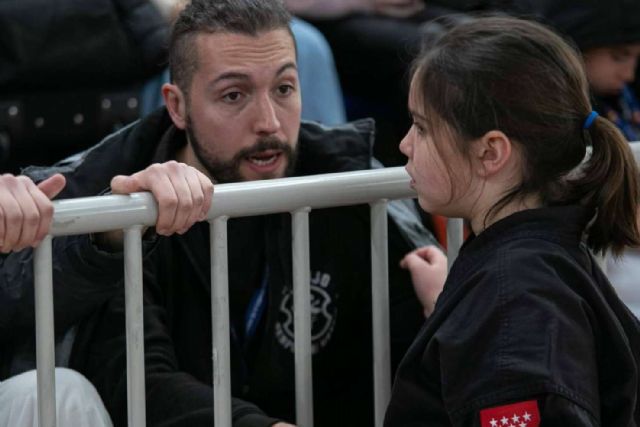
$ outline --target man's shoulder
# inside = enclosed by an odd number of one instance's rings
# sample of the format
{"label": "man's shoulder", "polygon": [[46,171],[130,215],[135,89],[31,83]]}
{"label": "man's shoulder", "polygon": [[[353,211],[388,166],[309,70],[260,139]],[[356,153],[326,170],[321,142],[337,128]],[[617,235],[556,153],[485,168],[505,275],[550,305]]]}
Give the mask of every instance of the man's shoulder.
{"label": "man's shoulder", "polygon": [[170,126],[170,119],[165,111],[158,111],[142,119],[136,121],[110,134],[94,145],[82,151],[68,157],[51,166],[29,166],[21,172],[36,182],[41,181],[58,172],[66,176],[67,184],[63,191],[57,198],[65,198],[89,196],[98,194],[108,187],[112,177],[119,174],[129,174],[144,168],[150,161],[162,136]]}
{"label": "man's shoulder", "polygon": [[375,124],[373,119],[362,119],[339,125],[329,126],[314,122],[302,121],[299,135],[298,164],[296,174],[304,175],[362,170],[371,168],[372,151],[375,135]]}

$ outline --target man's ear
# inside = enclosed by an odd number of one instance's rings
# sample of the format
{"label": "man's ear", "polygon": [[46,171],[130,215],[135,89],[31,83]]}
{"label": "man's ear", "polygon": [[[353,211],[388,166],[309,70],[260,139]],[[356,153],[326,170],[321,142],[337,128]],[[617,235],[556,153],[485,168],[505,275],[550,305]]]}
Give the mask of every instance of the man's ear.
{"label": "man's ear", "polygon": [[498,174],[510,163],[513,157],[513,145],[511,140],[502,132],[497,130],[493,130],[488,132],[480,138],[474,142],[473,153],[474,161],[477,165],[477,174],[485,178]]}
{"label": "man's ear", "polygon": [[187,110],[186,99],[180,88],[176,85],[168,83],[164,83],[161,90],[165,103],[166,107],[175,126],[180,129],[185,129],[187,121]]}

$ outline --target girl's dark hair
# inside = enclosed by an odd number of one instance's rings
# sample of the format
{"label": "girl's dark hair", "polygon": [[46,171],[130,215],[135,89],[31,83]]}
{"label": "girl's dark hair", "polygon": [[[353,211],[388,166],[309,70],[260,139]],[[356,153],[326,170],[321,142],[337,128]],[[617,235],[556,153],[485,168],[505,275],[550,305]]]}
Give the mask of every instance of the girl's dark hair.
{"label": "girl's dark hair", "polygon": [[289,26],[291,16],[281,0],[191,0],[179,14],[172,28],[169,49],[169,67],[172,81],[176,83],[187,96],[193,75],[198,65],[198,56],[194,38],[197,34],[206,33],[220,33],[224,32],[256,36],[261,32],[282,29],[287,30],[293,39],[293,35]]}
{"label": "girl's dark hair", "polygon": [[491,130],[500,130],[521,148],[523,163],[522,179],[489,211],[489,217],[512,200],[529,195],[538,195],[544,205],[582,204],[592,209],[597,215],[588,232],[587,244],[596,252],[612,249],[617,254],[625,246],[637,246],[640,242],[637,215],[639,196],[637,167],[626,139],[610,121],[598,117],[588,130],[582,128],[591,111],[588,84],[581,60],[574,50],[550,29],[534,22],[508,17],[483,17],[456,27],[417,58],[414,67],[414,83],[425,109],[427,124],[434,132],[451,132],[455,137],[458,151],[467,156],[470,141],[481,137]]}

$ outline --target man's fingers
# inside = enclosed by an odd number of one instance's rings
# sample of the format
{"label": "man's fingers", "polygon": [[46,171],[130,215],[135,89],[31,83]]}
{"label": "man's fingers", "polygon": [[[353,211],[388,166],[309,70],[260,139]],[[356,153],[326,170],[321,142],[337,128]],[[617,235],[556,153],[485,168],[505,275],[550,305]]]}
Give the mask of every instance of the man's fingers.
{"label": "man's fingers", "polygon": [[203,186],[203,182],[200,176],[202,174],[194,168],[189,167],[185,167],[186,171],[184,179],[189,187],[193,201],[193,207],[191,210],[187,223],[188,226],[184,229],[184,233],[196,222],[203,220],[204,218],[203,212],[208,211],[208,207],[204,206],[208,199],[205,195],[205,191],[209,191]]}
{"label": "man's fingers", "polygon": [[130,176],[119,175],[112,178],[110,185],[112,194],[129,194],[140,191],[146,191],[143,187],[138,181],[139,172]]}
{"label": "man's fingers", "polygon": [[167,174],[173,188],[177,203],[175,209],[173,221],[168,228],[168,233],[176,232],[181,233],[185,232],[192,224],[190,219],[194,210],[194,198],[191,187],[188,181],[190,178],[190,171],[186,165],[176,162],[170,162],[166,164]]}
{"label": "man's fingers", "polygon": [[202,173],[198,172],[200,183],[204,196],[200,220],[204,220],[210,209],[212,201],[214,190],[214,185],[210,179]]}
{"label": "man's fingers", "polygon": [[[28,244],[36,247],[49,231],[54,211],[53,205],[49,197],[52,193],[46,194],[40,187],[30,186],[29,191],[39,212],[39,216],[40,218],[37,230],[36,230],[34,239],[35,240]],[[53,197],[60,191],[54,192]],[[62,184],[64,185],[64,178],[63,176]]]}
{"label": "man's fingers", "polygon": [[19,239],[22,229],[22,211],[18,203],[10,191],[3,191],[0,197],[0,203],[4,215],[3,219],[4,225],[4,235],[2,239],[2,246],[0,250],[5,253],[12,251]]}
{"label": "man's fingers", "polygon": [[156,231],[162,235],[169,235],[176,232],[184,233],[196,222],[203,219],[209,209],[212,197],[213,185],[209,179],[194,168],[185,164],[174,161],[170,161],[162,164],[154,164],[142,171],[130,176],[115,176],[110,183],[113,194],[128,194],[140,191],[150,191],[158,203],[158,219],[156,225]]}
{"label": "man's fingers", "polygon": [[56,174],[37,184],[37,188],[49,199],[54,199],[62,190],[66,184],[66,180],[64,176],[60,174]]}
{"label": "man's fingers", "polygon": [[158,204],[158,219],[156,223],[156,231],[162,235],[169,235],[176,231],[173,227],[178,207],[178,197],[173,187],[169,178],[166,174],[160,174],[157,178],[156,185],[157,191],[153,192]]}
{"label": "man's fingers", "polygon": [[[37,201],[33,196],[32,191],[40,193],[33,182],[27,177],[21,176],[17,178],[17,185],[11,189],[14,198],[17,202],[21,212],[20,217],[15,220],[20,222],[22,226],[19,236],[12,249],[15,250],[20,250],[31,245],[36,240],[36,236],[40,226],[40,211],[37,205]],[[47,198],[47,203],[50,203]]]}
{"label": "man's fingers", "polygon": [[0,175],[0,249],[3,253],[37,245],[48,232],[53,214],[53,204],[48,197],[55,197],[64,187],[65,179],[62,175],[58,174],[51,177],[36,186],[31,179],[25,176],[14,176],[10,174]]}

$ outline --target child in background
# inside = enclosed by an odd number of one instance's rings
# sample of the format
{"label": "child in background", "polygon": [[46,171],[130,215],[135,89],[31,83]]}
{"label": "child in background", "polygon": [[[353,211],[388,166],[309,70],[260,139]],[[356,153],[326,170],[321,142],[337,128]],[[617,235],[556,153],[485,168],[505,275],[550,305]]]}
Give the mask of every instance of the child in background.
{"label": "child in background", "polygon": [[[638,171],[626,140],[613,123],[598,116],[590,103],[588,82],[579,56],[557,34],[539,24],[513,18],[484,18],[458,26],[417,59],[408,101],[414,124],[399,147],[408,158],[407,167],[421,206],[428,212],[467,219],[475,235],[466,242],[445,281],[446,263],[440,252],[424,249],[411,253],[402,262],[410,272],[429,318],[398,369],[384,426],[601,426],[631,426],[640,423],[638,404],[640,341],[640,324],[618,297],[589,252],[614,251],[640,244],[636,215],[640,195]],[[589,146],[593,151],[582,167]]]}
{"label": "child in background", "polygon": [[513,8],[516,13],[533,17],[548,24],[570,39],[581,51],[585,64],[585,70],[595,101],[595,107],[602,115],[615,123],[629,141],[640,141],[640,104],[633,85],[636,75],[637,63],[640,56],[640,1],[634,0],[537,0],[533,2],[529,0],[513,0]]}
{"label": "child in background", "polygon": [[[515,0],[517,12],[528,15],[551,25],[578,47],[582,55],[593,99],[594,108],[618,127],[628,141],[640,141],[640,105],[637,94],[637,64],[640,57],[640,1],[636,0],[537,0],[533,2],[526,0]],[[617,258],[607,257],[606,267],[608,277],[620,296],[636,315],[640,317],[640,288],[636,285],[640,272],[640,251],[630,248]]]}

